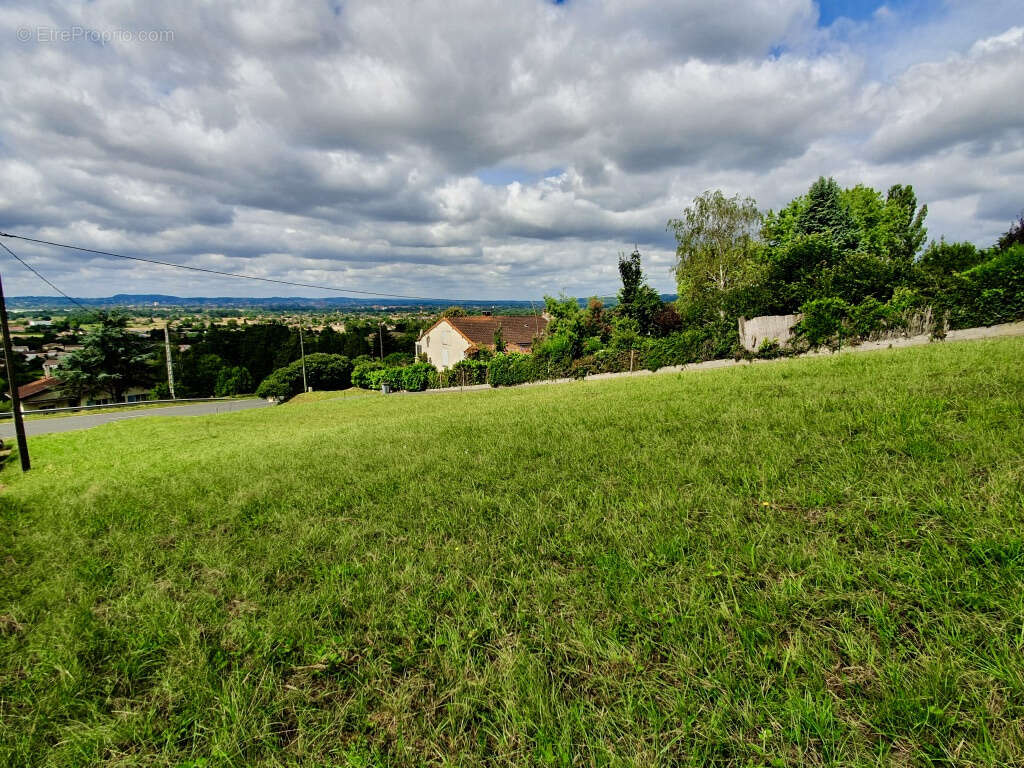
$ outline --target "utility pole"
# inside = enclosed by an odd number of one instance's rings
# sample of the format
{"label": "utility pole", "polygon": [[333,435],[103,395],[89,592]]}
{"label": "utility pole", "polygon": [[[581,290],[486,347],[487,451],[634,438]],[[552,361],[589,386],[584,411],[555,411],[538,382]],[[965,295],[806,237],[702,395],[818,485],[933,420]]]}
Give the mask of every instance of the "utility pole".
{"label": "utility pole", "polygon": [[165,345],[167,372],[169,392],[171,399],[176,399],[173,372],[171,351],[169,337],[168,323],[165,322],[164,334],[165,338]]}
{"label": "utility pole", "polygon": [[3,291],[2,280],[0,280],[0,328],[2,328],[2,335],[5,369],[12,405],[12,412],[15,428],[20,461],[23,472],[28,471],[31,466],[21,409],[21,404],[15,379],[14,361],[6,307]]}
{"label": "utility pole", "polygon": [[300,347],[300,352],[302,364],[303,386],[303,392],[308,392],[307,376],[304,352],[304,344],[301,323],[298,330],[299,331]]}

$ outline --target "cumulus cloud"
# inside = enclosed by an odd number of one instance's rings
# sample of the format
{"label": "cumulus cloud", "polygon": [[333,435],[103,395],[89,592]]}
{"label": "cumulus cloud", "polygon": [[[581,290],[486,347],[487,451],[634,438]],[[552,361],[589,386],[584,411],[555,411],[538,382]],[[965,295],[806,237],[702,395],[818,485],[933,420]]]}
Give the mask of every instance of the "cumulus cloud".
{"label": "cumulus cloud", "polygon": [[[1010,26],[1003,0],[952,1],[923,17],[898,6],[882,6],[868,18],[822,26],[812,0],[741,0],[725,10],[698,0],[667,4],[644,0],[496,3],[482,0],[216,3],[140,4],[122,0],[9,4],[0,20],[0,64],[7,87],[0,92],[0,229],[108,250],[303,282],[414,295],[523,299],[561,290],[582,295],[616,290],[616,254],[639,244],[654,286],[671,292],[673,244],[664,224],[708,187],[754,195],[765,208],[783,204],[821,174],[833,174],[843,183],[913,183],[932,210],[931,233],[990,242],[1008,224],[1024,174],[1024,139],[1013,87],[1024,68],[1024,28]],[[157,291],[184,294],[273,294],[281,288],[218,280],[22,245],[20,250],[53,280],[80,295]],[[3,273],[12,294],[43,291],[31,276],[7,267]]]}

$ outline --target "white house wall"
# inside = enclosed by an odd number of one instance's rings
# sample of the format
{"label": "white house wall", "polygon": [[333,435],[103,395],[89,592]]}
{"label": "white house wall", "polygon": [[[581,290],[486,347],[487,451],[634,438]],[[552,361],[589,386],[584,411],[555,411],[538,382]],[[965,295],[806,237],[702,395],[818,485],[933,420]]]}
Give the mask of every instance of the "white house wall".
{"label": "white house wall", "polygon": [[465,354],[471,344],[450,324],[445,320],[436,325],[417,342],[417,354],[426,354],[428,361],[439,370],[450,367],[461,360],[465,359]]}

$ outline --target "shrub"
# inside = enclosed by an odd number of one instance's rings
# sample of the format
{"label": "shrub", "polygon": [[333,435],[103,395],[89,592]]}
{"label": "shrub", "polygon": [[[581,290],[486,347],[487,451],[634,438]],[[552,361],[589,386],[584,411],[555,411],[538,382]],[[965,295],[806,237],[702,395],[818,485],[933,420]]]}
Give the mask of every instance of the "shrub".
{"label": "shrub", "polygon": [[515,353],[503,353],[494,355],[488,366],[488,381],[494,387],[515,385],[537,380],[544,377],[539,375],[537,361],[530,355]]}
{"label": "shrub", "polygon": [[1018,245],[997,254],[988,260],[966,271],[954,276],[941,296],[939,303],[942,309],[949,312],[951,328],[985,326],[1014,321],[1024,318],[1024,246]]}
{"label": "shrub", "polygon": [[443,378],[447,386],[468,386],[486,383],[489,362],[477,359],[465,359],[457,362],[444,372]]}
{"label": "shrub", "polygon": [[777,339],[763,339],[756,353],[756,357],[763,359],[774,359],[782,357],[786,355],[786,351],[781,347]]}
{"label": "shrub", "polygon": [[[345,389],[351,386],[353,369],[351,361],[345,356],[323,353],[313,353],[305,357],[306,376],[309,387],[319,390],[336,390]],[[265,378],[256,390],[256,394],[261,397],[275,397],[283,400],[300,393],[303,385],[302,360],[297,360],[282,368],[277,369]]]}
{"label": "shrub", "polygon": [[416,363],[402,368],[402,388],[408,391],[422,391],[427,389],[430,384],[430,374],[435,371],[434,367],[428,363]]}
{"label": "shrub", "polygon": [[845,330],[844,325],[850,313],[850,307],[845,300],[835,297],[825,297],[804,302],[800,309],[803,317],[794,327],[794,337],[807,342],[813,349],[825,345],[831,345],[835,342],[841,343]]}
{"label": "shrub", "polygon": [[849,308],[849,323],[848,332],[851,337],[863,339],[889,330],[892,324],[892,308],[887,304],[883,304],[873,297],[868,297],[859,304]]}
{"label": "shrub", "polygon": [[404,367],[380,367],[367,372],[366,379],[368,384],[367,388],[374,389],[380,389],[382,385],[386,383],[393,390],[399,390],[403,389]]}
{"label": "shrub", "polygon": [[378,361],[368,361],[357,364],[352,371],[352,385],[359,388],[367,389],[374,388],[369,377],[372,372],[382,369],[384,365]]}

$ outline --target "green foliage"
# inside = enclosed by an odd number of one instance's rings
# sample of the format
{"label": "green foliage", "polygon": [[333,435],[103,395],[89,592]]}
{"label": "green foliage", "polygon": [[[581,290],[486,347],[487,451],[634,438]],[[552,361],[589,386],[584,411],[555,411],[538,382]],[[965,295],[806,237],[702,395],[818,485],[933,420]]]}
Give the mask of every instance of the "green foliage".
{"label": "green foliage", "polygon": [[669,335],[663,338],[645,340],[637,366],[653,370],[669,366],[676,366],[729,357],[739,345],[738,330],[736,323],[726,317],[712,323],[708,323]]}
{"label": "green foliage", "polygon": [[675,233],[677,262],[675,268],[679,301],[684,314],[695,314],[703,318],[711,318],[719,312],[725,295],[753,281],[757,273],[756,253],[762,217],[753,198],[727,197],[719,190],[708,191],[698,196],[684,212],[681,218],[669,220],[668,227]]}
{"label": "green foliage", "polygon": [[888,242],[889,256],[895,261],[910,265],[926,240],[927,234],[924,222],[928,212],[927,204],[917,208],[917,198],[912,186],[898,184],[891,187],[887,193],[884,222],[889,235]]}
{"label": "green foliage", "polygon": [[1024,245],[1015,245],[1004,251],[996,251],[991,258],[966,271],[954,276],[938,298],[938,306],[949,313],[951,328],[961,328],[992,325],[1024,319]]}
{"label": "green foliage", "polygon": [[[316,390],[338,390],[347,389],[352,383],[353,365],[347,357],[322,353],[313,353],[305,357],[306,377],[308,386]],[[273,397],[284,400],[302,392],[303,382],[302,361],[299,360],[275,371],[262,381],[256,391],[257,396],[266,398]]]}
{"label": "green foliage", "polygon": [[506,351],[506,346],[504,340],[501,326],[499,325],[494,332],[493,337],[494,353],[501,353]]}
{"label": "green foliage", "polygon": [[107,391],[115,402],[123,401],[125,392],[132,387],[149,385],[152,381],[157,360],[152,347],[143,339],[127,330],[127,317],[120,313],[99,311],[94,314],[99,325],[89,331],[82,340],[83,349],[69,354],[61,363],[55,373],[63,389],[80,397]]}
{"label": "green foliage", "polygon": [[402,370],[402,389],[415,392],[425,390],[429,388],[431,380],[431,373],[435,370],[433,366],[428,363],[416,363],[404,367]]}
{"label": "green foliage", "polygon": [[254,388],[252,378],[247,369],[240,366],[223,367],[218,375],[214,391],[215,396],[222,397],[252,393]]}
{"label": "green foliage", "polygon": [[469,386],[486,383],[489,363],[489,359],[464,359],[457,362],[443,373],[444,386]]}
{"label": "green foliage", "polygon": [[[635,323],[639,333],[646,336],[651,334],[655,327],[654,322],[664,306],[659,295],[646,283],[641,266],[641,255],[637,249],[627,258],[620,254],[618,266],[622,283],[622,287],[618,295],[618,304],[615,311],[618,316],[630,318]],[[578,357],[582,350],[575,348],[573,357]]]}
{"label": "green foliage", "polygon": [[1014,223],[1010,227],[999,239],[996,245],[996,249],[1000,251],[1006,251],[1016,246],[1024,246],[1024,213],[1022,213]]}
{"label": "green foliage", "polygon": [[380,370],[384,368],[384,364],[378,361],[368,361],[356,364],[353,369],[351,378],[353,386],[364,389],[374,388],[371,381],[370,376],[373,372]]}
{"label": "green foliage", "polygon": [[845,325],[850,313],[850,305],[845,301],[836,297],[827,297],[807,301],[799,308],[804,317],[793,328],[794,337],[807,343],[810,347],[815,348],[826,345],[831,346],[840,346],[846,330]]}
{"label": "green foliage", "polygon": [[570,366],[572,360],[582,355],[584,342],[587,337],[587,318],[575,298],[562,295],[558,299],[545,295],[546,311],[550,318],[544,338],[534,344],[534,354],[553,364],[560,366]]}
{"label": "green foliage", "polygon": [[810,188],[807,194],[807,201],[796,222],[796,231],[801,235],[817,235],[823,237],[831,246],[840,251],[855,248],[859,242],[858,229],[845,200],[842,190],[833,178],[820,177]]}
{"label": "green foliage", "polygon": [[968,269],[980,263],[985,259],[985,253],[977,249],[971,242],[956,242],[948,243],[943,239],[938,242],[932,242],[925,251],[918,262],[918,267],[925,277],[935,280],[941,280],[951,275]]}
{"label": "green foliage", "polygon": [[516,353],[496,354],[488,364],[488,381],[492,387],[511,386],[538,380],[542,378],[537,361],[533,356]]}

